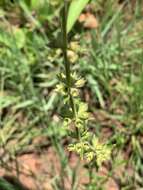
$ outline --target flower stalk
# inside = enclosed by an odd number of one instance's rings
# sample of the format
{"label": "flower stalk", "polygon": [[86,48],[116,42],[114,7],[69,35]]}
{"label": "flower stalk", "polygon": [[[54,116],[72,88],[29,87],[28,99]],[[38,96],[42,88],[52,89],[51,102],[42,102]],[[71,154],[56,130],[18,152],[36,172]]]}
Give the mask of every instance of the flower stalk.
{"label": "flower stalk", "polygon": [[64,63],[66,76],[67,89],[68,93],[70,106],[71,106],[74,117],[76,117],[76,108],[74,102],[74,100],[71,93],[71,74],[70,63],[68,59],[68,53],[67,55],[68,49],[68,42],[67,27],[67,4],[66,0],[64,0],[64,4],[62,12],[62,38],[63,42],[62,49],[64,59]]}
{"label": "flower stalk", "polygon": [[68,58],[68,43],[67,22],[68,4],[67,0],[63,0],[63,5],[61,14],[62,20],[61,26],[62,34],[62,47],[61,47],[63,55],[64,62],[65,72],[59,73],[58,78],[60,82],[56,87],[56,91],[62,95],[64,101],[63,110],[61,110],[61,116],[62,116],[64,120],[63,125],[66,130],[68,135],[72,138],[72,143],[68,145],[68,150],[77,153],[83,160],[85,157],[88,162],[95,162],[99,167],[102,163],[102,162],[110,158],[110,150],[104,143],[100,143],[99,139],[93,134],[88,130],[87,125],[89,118],[88,107],[87,103],[81,101],[79,94],[79,89],[84,86],[85,82],[83,78],[78,76],[76,72],[72,72],[70,66],[70,62]]}

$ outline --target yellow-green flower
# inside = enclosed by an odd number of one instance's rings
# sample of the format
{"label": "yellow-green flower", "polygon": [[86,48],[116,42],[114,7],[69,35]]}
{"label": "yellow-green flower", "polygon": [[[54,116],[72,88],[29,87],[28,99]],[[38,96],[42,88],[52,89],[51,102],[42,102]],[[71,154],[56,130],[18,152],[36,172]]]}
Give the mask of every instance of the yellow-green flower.
{"label": "yellow-green flower", "polygon": [[88,162],[91,162],[93,159],[95,155],[93,151],[90,151],[92,152],[88,152],[86,155],[86,158]]}

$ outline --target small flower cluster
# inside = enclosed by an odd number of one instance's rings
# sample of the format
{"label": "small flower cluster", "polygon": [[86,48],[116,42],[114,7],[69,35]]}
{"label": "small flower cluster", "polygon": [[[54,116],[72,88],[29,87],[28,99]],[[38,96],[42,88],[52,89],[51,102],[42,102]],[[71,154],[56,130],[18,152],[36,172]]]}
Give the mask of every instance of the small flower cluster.
{"label": "small flower cluster", "polygon": [[[68,146],[68,150],[71,151],[75,152],[80,155],[81,159],[87,158],[85,159],[89,162],[97,160],[96,161],[97,165],[99,166],[101,165],[103,161],[107,160],[110,158],[111,150],[104,144],[99,142],[98,138],[97,138],[91,133],[87,130],[87,125],[89,118],[88,107],[86,103],[82,102],[79,98],[79,89],[84,86],[85,82],[84,78],[79,77],[75,72],[71,74],[70,79],[70,86],[67,82],[66,77],[64,73],[58,74],[58,78],[60,82],[61,83],[56,86],[56,91],[60,93],[63,96],[64,100],[64,113],[63,111],[62,116],[64,119],[63,126],[67,131],[69,136],[73,138],[73,143]],[[74,97],[74,104],[75,114],[73,111],[70,104],[71,99],[71,95],[73,99]]]}

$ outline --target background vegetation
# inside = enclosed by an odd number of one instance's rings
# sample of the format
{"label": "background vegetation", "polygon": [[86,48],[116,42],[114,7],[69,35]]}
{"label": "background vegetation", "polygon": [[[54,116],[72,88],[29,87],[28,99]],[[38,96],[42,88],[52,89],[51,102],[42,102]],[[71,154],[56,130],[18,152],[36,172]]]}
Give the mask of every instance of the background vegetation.
{"label": "background vegetation", "polygon": [[[14,187],[11,183],[16,184],[17,178],[26,186],[26,179],[21,181],[21,166],[18,160],[24,155],[35,155],[41,159],[42,154],[45,159],[50,157],[49,161],[41,160],[45,163],[44,167],[51,166],[49,177],[45,173],[38,170],[34,172],[30,170],[28,174],[30,178],[34,178],[35,186],[29,185],[29,189],[53,189],[62,190],[66,189],[75,190],[75,189],[98,190],[107,189],[138,190],[143,187],[143,153],[142,149],[143,143],[143,122],[142,118],[143,114],[143,26],[143,2],[140,0],[110,0],[106,1],[102,0],[91,1],[82,14],[83,18],[83,22],[80,21],[81,17],[70,34],[69,57],[72,63],[72,69],[79,72],[86,80],[86,84],[82,90],[81,96],[83,100],[87,102],[92,119],[89,123],[89,129],[99,137],[102,141],[106,141],[113,146],[112,159],[103,165],[99,171],[94,170],[91,172],[91,167],[82,161],[80,165],[77,156],[66,152],[66,144],[71,140],[67,137],[66,132],[62,127],[61,110],[63,103],[62,98],[54,92],[55,87],[58,82],[56,75],[64,69],[62,55],[59,46],[61,40],[59,16],[60,7],[58,8],[51,6],[47,0],[36,1],[32,0],[30,1],[24,0],[18,1],[0,0],[0,127],[0,160],[1,170],[5,169],[4,175],[0,182],[0,189],[19,189],[18,184]],[[18,177],[12,180],[5,175],[10,175]],[[49,186],[42,186],[44,181]],[[1,177],[4,173],[0,171]],[[87,15],[90,15],[90,21]],[[58,156],[55,162],[55,156]]]}

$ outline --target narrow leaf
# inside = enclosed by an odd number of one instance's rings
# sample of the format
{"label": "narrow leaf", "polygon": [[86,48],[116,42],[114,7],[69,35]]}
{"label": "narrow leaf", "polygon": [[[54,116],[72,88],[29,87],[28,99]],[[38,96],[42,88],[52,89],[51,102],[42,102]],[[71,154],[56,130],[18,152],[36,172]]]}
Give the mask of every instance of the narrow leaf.
{"label": "narrow leaf", "polygon": [[67,23],[67,33],[69,33],[75,23],[79,16],[82,11],[85,7],[89,1],[90,0],[72,0],[72,1],[70,5],[68,14]]}

